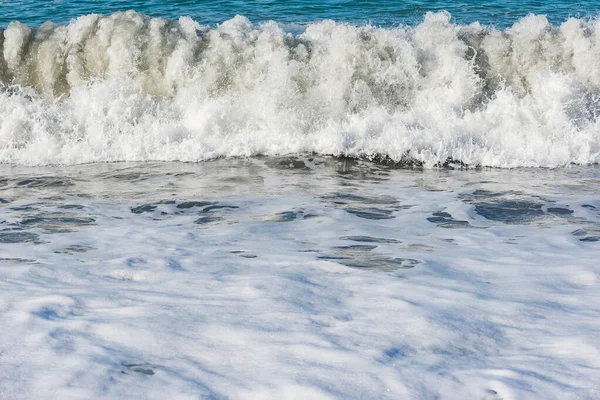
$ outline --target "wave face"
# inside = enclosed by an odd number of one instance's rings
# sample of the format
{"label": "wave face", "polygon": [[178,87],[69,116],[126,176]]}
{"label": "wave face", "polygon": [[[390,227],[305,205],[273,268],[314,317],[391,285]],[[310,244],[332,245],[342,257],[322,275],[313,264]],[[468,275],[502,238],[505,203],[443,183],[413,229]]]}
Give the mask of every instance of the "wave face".
{"label": "wave face", "polygon": [[0,162],[28,165],[65,164],[111,161],[197,161],[226,156],[272,155],[309,152],[358,157],[388,157],[395,161],[414,160],[433,167],[450,159],[468,164],[501,167],[551,167],[600,162],[600,21],[571,19],[555,27],[543,16],[529,15],[502,31],[476,24],[454,25],[448,13],[427,13],[421,25],[380,28],[323,21],[310,24],[300,35],[287,32],[274,22],[254,25],[241,15],[210,29],[184,17],[174,21],[152,18],[130,11],[109,16],[87,15],[64,25],[47,23],[34,30],[16,21],[0,32]]}

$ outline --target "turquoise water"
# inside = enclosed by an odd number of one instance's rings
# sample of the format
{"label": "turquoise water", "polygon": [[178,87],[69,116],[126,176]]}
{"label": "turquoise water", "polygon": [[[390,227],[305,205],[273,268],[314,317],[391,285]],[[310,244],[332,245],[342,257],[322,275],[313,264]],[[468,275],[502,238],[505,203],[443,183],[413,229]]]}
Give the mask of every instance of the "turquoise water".
{"label": "turquoise water", "polygon": [[246,16],[253,22],[273,20],[283,23],[304,23],[325,19],[331,19],[359,24],[369,23],[382,26],[392,26],[398,24],[413,24],[421,21],[425,12],[445,10],[449,11],[457,23],[469,23],[474,21],[504,27],[511,25],[520,18],[530,13],[546,14],[551,23],[558,23],[571,16],[576,17],[596,16],[600,10],[600,1],[537,1],[533,0],[519,1],[480,1],[470,0],[453,2],[433,0],[387,1],[360,0],[356,1],[341,0],[308,1],[290,0],[269,0],[247,1],[224,0],[220,1],[128,1],[116,0],[100,2],[90,1],[0,1],[0,26],[4,26],[13,21],[19,21],[35,28],[48,20],[58,23],[66,23],[79,16],[92,13],[107,14],[132,9],[151,16],[175,19],[181,16],[189,16],[198,22],[204,24],[215,24],[229,19],[238,14]]}

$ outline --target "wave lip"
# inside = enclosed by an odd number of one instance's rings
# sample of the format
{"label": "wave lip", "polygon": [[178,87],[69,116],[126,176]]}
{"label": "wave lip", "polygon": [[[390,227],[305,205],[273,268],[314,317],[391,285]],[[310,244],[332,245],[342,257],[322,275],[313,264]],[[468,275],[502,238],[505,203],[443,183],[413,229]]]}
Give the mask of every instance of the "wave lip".
{"label": "wave lip", "polygon": [[155,160],[201,161],[217,157],[290,154],[308,152],[359,157],[383,157],[395,161],[412,160],[430,168],[451,159],[464,164],[503,167],[555,167],[573,164],[592,164],[600,162],[600,68],[600,21],[571,18],[558,26],[550,24],[544,16],[529,15],[503,31],[477,24],[453,25],[449,13],[427,13],[421,25],[381,28],[322,21],[311,24],[299,35],[286,32],[275,22],[254,25],[240,15],[214,28],[204,27],[186,17],[173,21],[148,17],[131,11],[108,16],[86,15],[64,26],[47,23],[34,30],[15,21],[0,33],[0,162],[26,165]]}

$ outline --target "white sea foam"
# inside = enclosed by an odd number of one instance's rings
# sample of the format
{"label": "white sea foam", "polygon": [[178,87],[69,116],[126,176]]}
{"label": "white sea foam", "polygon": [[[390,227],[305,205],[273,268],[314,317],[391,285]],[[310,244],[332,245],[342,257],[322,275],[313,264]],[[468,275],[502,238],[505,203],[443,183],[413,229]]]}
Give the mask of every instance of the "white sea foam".
{"label": "white sea foam", "polygon": [[238,16],[214,28],[201,26],[187,17],[171,22],[130,12],[107,16],[85,15],[65,26],[46,23],[35,31],[15,21],[0,33],[0,162],[33,165],[117,161],[172,160],[195,161],[225,156],[269,155],[306,152],[355,156],[385,156],[397,161],[409,158],[431,166],[452,159],[470,164],[503,167],[535,166],[549,167],[600,162],[600,68],[600,21],[571,19],[553,27],[544,16],[528,15],[503,32],[483,25],[454,25],[447,13],[427,13],[421,25],[386,28],[350,25],[328,21],[314,22],[299,34],[286,33],[275,21],[254,26],[244,17]]}
{"label": "white sea foam", "polygon": [[600,398],[600,263],[600,167],[549,170],[413,171],[387,169],[373,164],[286,158],[216,160],[204,163],[99,164],[70,167],[0,167],[0,260],[0,399],[348,399],[524,399],[591,400]]}

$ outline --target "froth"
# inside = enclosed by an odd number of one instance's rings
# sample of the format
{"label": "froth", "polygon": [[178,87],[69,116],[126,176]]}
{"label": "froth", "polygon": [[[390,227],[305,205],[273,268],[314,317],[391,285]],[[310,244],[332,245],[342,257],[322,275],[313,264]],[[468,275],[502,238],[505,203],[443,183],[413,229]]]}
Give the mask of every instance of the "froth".
{"label": "froth", "polygon": [[422,23],[413,27],[381,28],[324,21],[311,24],[300,34],[287,33],[275,22],[254,25],[240,15],[214,28],[203,27],[187,17],[172,22],[127,11],[109,16],[87,15],[65,26],[47,23],[34,30],[15,21],[0,33],[0,162],[22,164],[66,164],[107,161],[179,160],[196,161],[225,156],[243,156],[312,152],[327,154],[370,157],[383,156],[397,161],[411,159],[432,167],[451,159],[467,164],[503,167],[533,166],[554,167],[573,163],[586,164],[600,162],[600,128],[597,117],[600,110],[600,28],[597,21],[570,19],[555,27],[542,16],[529,15],[504,31],[475,24],[455,25],[447,13],[427,13]]}

